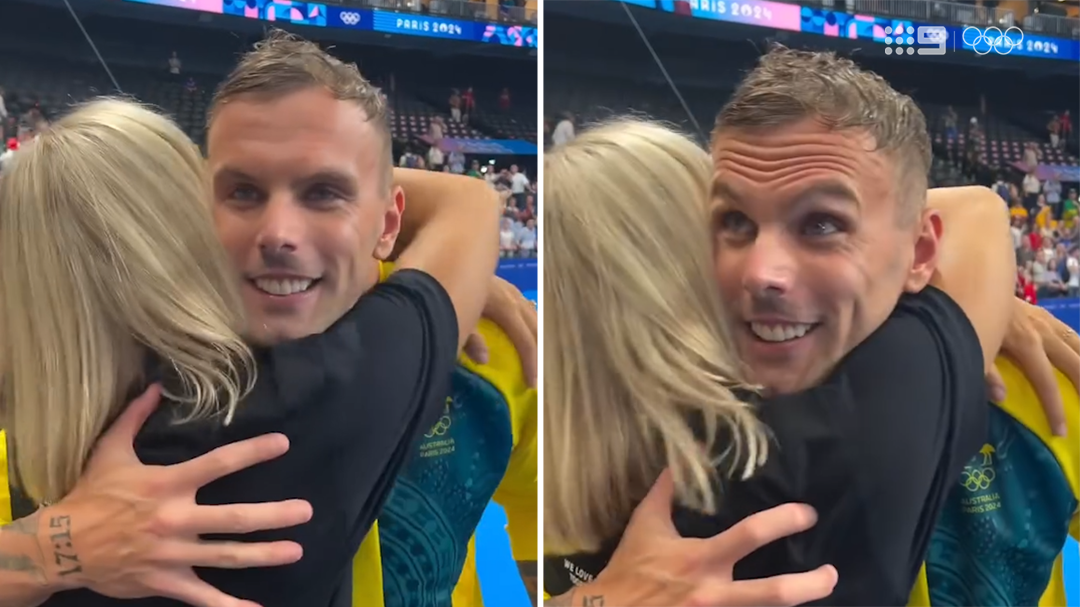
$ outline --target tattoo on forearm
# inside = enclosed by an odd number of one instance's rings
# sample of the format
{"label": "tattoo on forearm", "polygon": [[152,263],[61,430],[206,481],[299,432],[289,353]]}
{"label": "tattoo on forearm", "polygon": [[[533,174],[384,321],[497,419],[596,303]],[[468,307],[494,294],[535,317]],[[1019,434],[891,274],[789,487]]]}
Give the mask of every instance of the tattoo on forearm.
{"label": "tattoo on forearm", "polygon": [[82,572],[81,564],[72,542],[71,531],[71,516],[51,516],[49,528],[52,532],[49,537],[52,547],[55,563],[59,569],[58,574],[64,576]]}
{"label": "tattoo on forearm", "polygon": [[533,606],[537,606],[538,582],[538,565],[537,561],[518,561],[517,564],[521,578],[526,588]]}
{"label": "tattoo on forearm", "polygon": [[25,573],[39,580],[45,580],[45,573],[39,563],[44,563],[44,555],[36,540],[39,518],[36,513],[27,517],[14,521],[8,525],[0,526],[0,534],[15,534],[34,538],[33,544],[40,560],[35,561],[33,557],[25,553],[21,554],[0,553],[0,571]]}
{"label": "tattoo on forearm", "polygon": [[593,595],[591,596],[584,596],[583,598],[582,607],[602,607],[606,604],[603,595]]}

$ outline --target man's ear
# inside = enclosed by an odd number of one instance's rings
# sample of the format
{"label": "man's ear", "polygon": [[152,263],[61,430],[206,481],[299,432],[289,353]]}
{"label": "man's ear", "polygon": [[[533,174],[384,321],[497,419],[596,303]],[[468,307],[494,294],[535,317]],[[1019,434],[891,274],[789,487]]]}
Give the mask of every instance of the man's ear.
{"label": "man's ear", "polygon": [[939,212],[929,209],[922,211],[919,230],[915,242],[915,253],[913,263],[904,286],[905,291],[911,293],[917,293],[927,286],[936,270],[939,244],[943,231],[943,225]]}
{"label": "man's ear", "polygon": [[391,193],[391,204],[387,207],[384,217],[384,227],[374,250],[374,255],[377,259],[385,261],[389,260],[394,250],[402,225],[402,216],[405,204],[405,197],[403,189],[399,186],[393,186]]}

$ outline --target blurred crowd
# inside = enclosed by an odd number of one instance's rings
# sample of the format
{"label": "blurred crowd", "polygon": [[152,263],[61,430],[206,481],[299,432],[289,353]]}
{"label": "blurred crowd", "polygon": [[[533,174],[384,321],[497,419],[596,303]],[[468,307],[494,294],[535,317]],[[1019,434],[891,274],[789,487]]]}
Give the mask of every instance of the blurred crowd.
{"label": "blurred crowd", "polygon": [[1033,170],[1025,175],[1020,185],[1000,178],[991,186],[1008,204],[1011,216],[1011,227],[1018,268],[1017,294],[1032,303],[1051,298],[1080,296],[1080,230],[1078,193],[1076,187],[1070,187],[1063,193],[1063,185],[1053,175],[1041,181]]}
{"label": "blurred crowd", "polygon": [[[504,258],[535,258],[537,254],[537,183],[517,164],[499,166],[494,159],[485,163],[476,158],[469,159],[466,154],[456,149],[446,152],[438,143],[444,138],[445,124],[442,117],[436,116],[431,119],[428,135],[433,144],[422,150],[410,145],[405,148],[397,163],[399,167],[452,173],[485,180],[499,195],[503,209],[502,225],[500,235],[500,256]],[[467,114],[455,117],[451,120],[467,119]]]}
{"label": "blurred crowd", "polygon": [[9,111],[5,98],[5,90],[0,86],[0,139],[3,143],[3,147],[0,151],[0,174],[2,174],[4,165],[22,145],[31,140],[39,133],[48,127],[48,121],[37,104],[32,105],[27,111],[17,114]]}

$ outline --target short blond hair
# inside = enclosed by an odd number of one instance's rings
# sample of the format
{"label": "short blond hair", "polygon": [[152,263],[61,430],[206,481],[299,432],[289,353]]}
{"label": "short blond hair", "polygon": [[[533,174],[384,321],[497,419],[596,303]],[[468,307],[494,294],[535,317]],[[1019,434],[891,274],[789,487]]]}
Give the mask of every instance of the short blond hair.
{"label": "short blond hair", "polygon": [[216,90],[210,108],[207,123],[208,130],[221,107],[240,97],[253,97],[270,100],[309,88],[323,88],[337,100],[354,102],[360,107],[380,138],[387,175],[386,184],[390,185],[392,170],[392,139],[389,121],[389,108],[385,95],[361,74],[356,64],[343,62],[321,49],[317,44],[279,29],[274,29],[249,52],[243,55],[237,65]]}
{"label": "short blond hair", "polygon": [[916,217],[925,204],[932,150],[924,114],[910,97],[895,90],[881,77],[832,52],[811,52],[788,49],[778,45],[761,57],[756,68],[749,73],[717,116],[713,135],[714,139],[728,129],[754,129],[780,127],[810,117],[820,120],[830,129],[839,130],[852,129],[864,131],[873,137],[877,149],[893,156],[898,164],[897,177],[904,202],[898,210],[905,219]]}

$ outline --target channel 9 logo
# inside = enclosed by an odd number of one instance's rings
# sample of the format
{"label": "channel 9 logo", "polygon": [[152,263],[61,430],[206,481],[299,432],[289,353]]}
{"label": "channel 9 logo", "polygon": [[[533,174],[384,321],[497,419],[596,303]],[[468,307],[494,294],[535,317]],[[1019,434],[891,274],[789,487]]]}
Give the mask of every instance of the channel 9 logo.
{"label": "channel 9 logo", "polygon": [[[945,54],[948,40],[948,29],[943,26],[905,26],[901,24],[894,28],[889,26],[884,29],[886,45],[897,45],[885,47],[885,55],[909,55],[932,56]],[[915,48],[916,43],[923,46],[919,48]]]}

